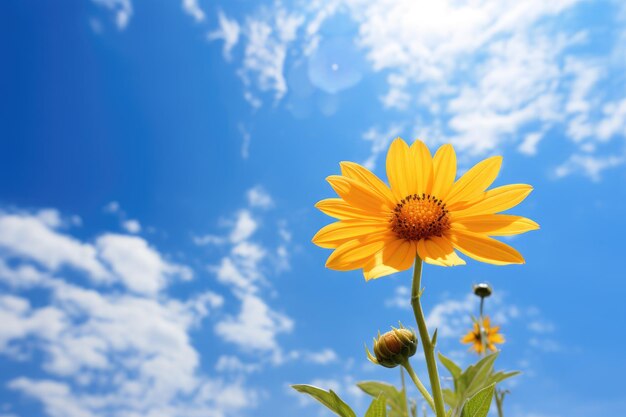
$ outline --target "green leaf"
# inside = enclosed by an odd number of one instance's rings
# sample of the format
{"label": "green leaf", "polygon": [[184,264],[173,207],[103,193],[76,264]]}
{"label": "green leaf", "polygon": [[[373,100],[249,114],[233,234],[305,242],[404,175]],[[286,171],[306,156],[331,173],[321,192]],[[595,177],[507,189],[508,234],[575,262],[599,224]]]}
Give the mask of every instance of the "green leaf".
{"label": "green leaf", "polygon": [[494,373],[489,377],[488,384],[502,382],[502,381],[512,377],[520,374],[522,372],[518,371],[505,372],[503,371],[499,371],[495,373]]}
{"label": "green leaf", "polygon": [[299,392],[307,394],[314,398],[338,415],[342,417],[356,417],[354,412],[345,402],[340,399],[338,395],[331,390],[327,391],[311,385],[301,384],[296,385],[292,385],[292,387]]}
{"label": "green leaf", "polygon": [[391,384],[375,381],[364,381],[357,383],[357,386],[367,394],[375,398],[379,397],[381,395],[385,396],[387,403],[390,407],[390,417],[404,417],[408,416],[407,406],[403,392],[399,390]]}
{"label": "green leaf", "polygon": [[469,366],[460,379],[463,380],[464,389],[463,390],[467,398],[472,396],[477,392],[488,385],[488,379],[492,372],[494,363],[498,356],[498,351],[483,358],[477,363],[475,365]]}
{"label": "green leaf", "polygon": [[381,394],[379,397],[373,400],[365,414],[365,417],[386,417],[386,401],[385,396]]}
{"label": "green leaf", "polygon": [[454,407],[453,417],[460,417],[466,400],[485,387],[491,384],[489,378],[492,373],[494,363],[498,356],[498,352],[488,355],[481,359],[475,364],[468,366],[455,381],[456,404]]}
{"label": "green leaf", "polygon": [[461,375],[462,371],[462,369],[455,363],[450,359],[445,356],[441,353],[438,353],[438,357],[440,361],[446,368],[450,373],[455,380]]}
{"label": "green leaf", "polygon": [[451,407],[455,407],[457,403],[458,402],[457,397],[455,392],[447,388],[442,390],[444,402]]}
{"label": "green leaf", "polygon": [[494,395],[495,384],[492,384],[478,392],[465,403],[462,413],[463,417],[486,417],[489,411],[492,399]]}

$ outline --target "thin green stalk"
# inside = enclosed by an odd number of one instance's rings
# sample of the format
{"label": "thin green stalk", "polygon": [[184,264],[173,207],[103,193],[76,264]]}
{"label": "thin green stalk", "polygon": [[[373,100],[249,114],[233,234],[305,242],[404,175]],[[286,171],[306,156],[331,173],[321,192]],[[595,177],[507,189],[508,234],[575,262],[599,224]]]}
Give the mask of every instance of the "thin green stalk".
{"label": "thin green stalk", "polygon": [[481,305],[479,321],[479,326],[480,336],[482,347],[482,352],[481,356],[483,357],[487,355],[487,335],[486,330],[484,327],[483,304],[483,302],[484,298],[481,298]]}
{"label": "thin green stalk", "polygon": [[435,410],[434,402],[432,397],[428,391],[418,377],[414,371],[408,359],[403,365],[409,375],[417,388],[420,392],[433,411]]}
{"label": "thin green stalk", "polygon": [[404,371],[404,367],[400,367],[401,378],[402,390],[404,398],[404,402],[406,407],[407,413],[407,417],[408,417],[409,410],[409,406],[405,381]]}
{"label": "thin green stalk", "polygon": [[430,338],[420,300],[422,290],[421,285],[422,262],[418,255],[416,258],[413,275],[412,288],[412,293],[411,302],[424,352],[431,388],[433,393],[434,407],[436,417],[444,417],[446,416],[439,376],[436,362],[434,354],[435,344],[436,340],[431,340]]}
{"label": "thin green stalk", "polygon": [[505,396],[508,391],[503,391],[495,389],[494,395],[496,403],[498,415],[500,417],[504,417],[503,406],[503,401]]}
{"label": "thin green stalk", "polygon": [[496,403],[497,407],[498,417],[504,417],[503,409],[502,408],[502,404],[498,401],[497,400],[497,394],[496,397]]}

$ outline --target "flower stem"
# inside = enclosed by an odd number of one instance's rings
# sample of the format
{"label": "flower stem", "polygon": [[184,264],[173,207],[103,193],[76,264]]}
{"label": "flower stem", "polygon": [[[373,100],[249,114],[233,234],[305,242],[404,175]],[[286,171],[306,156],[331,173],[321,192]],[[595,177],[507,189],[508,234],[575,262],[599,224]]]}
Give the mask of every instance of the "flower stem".
{"label": "flower stem", "polygon": [[414,371],[409,361],[407,360],[402,364],[411,378],[417,388],[431,408],[434,412],[435,408],[433,398],[420,380]]}
{"label": "flower stem", "polygon": [[434,409],[437,417],[444,417],[446,416],[439,376],[436,362],[434,354],[436,340],[431,340],[430,338],[420,300],[421,294],[421,283],[422,261],[417,255],[414,268],[412,285],[411,302],[423,347],[431,388],[433,393]]}
{"label": "flower stem", "polygon": [[503,401],[505,396],[508,391],[503,391],[496,389],[494,393],[494,397],[495,397],[498,415],[500,417],[504,417],[503,406]]}
{"label": "flower stem", "polygon": [[408,402],[406,386],[405,382],[404,369],[403,367],[400,367],[401,380],[403,397],[404,404],[406,407],[407,413],[407,417],[408,417],[409,404]]}
{"label": "flower stem", "polygon": [[482,348],[482,352],[479,356],[483,357],[487,355],[487,337],[486,330],[484,327],[484,313],[483,315],[484,307],[484,301],[485,297],[481,296],[480,306],[479,325],[480,337]]}

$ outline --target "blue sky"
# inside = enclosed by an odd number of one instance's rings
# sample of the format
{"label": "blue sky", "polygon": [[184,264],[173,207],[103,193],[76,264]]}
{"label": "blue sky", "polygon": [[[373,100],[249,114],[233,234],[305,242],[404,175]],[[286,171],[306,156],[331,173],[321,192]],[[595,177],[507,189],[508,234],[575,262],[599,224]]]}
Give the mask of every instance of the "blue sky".
{"label": "blue sky", "polygon": [[[323,268],[328,252],[309,243],[315,231],[332,220],[313,209],[314,202],[333,195],[324,178],[339,171],[339,160],[363,162],[384,179],[384,153],[393,137],[422,138],[431,148],[453,142],[463,170],[490,154],[504,155],[504,165],[496,184],[531,183],[536,191],[513,211],[538,221],[543,229],[508,240],[526,256],[526,266],[497,267],[473,262],[458,268],[425,267],[425,306],[431,326],[440,328],[440,350],[467,365],[473,358],[459,342],[478,306],[470,285],[487,279],[496,289],[486,308],[507,339],[497,364],[500,368],[523,370],[505,403],[507,417],[570,417],[619,414],[626,406],[620,386],[626,363],[622,358],[626,287],[620,269],[626,220],[626,9],[618,1],[477,1],[470,6],[441,2],[335,0],[306,2],[72,0],[63,2],[11,1],[0,4],[0,324],[0,417],[201,416],[329,416],[287,388],[290,383],[313,383],[335,389],[361,412],[368,401],[353,385],[368,378],[399,382],[397,370],[377,368],[366,361],[362,344],[398,321],[412,323],[408,302],[409,272],[366,283],[358,271],[341,273]],[[424,362],[415,358],[417,371],[425,376]]]}

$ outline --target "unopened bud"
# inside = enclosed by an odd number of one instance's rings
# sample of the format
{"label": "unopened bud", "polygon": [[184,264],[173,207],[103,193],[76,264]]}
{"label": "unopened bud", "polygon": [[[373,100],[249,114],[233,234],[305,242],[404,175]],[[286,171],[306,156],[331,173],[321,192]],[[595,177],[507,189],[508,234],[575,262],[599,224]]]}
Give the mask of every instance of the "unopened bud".
{"label": "unopened bud", "polygon": [[416,351],[418,342],[416,334],[412,331],[400,325],[399,329],[394,328],[390,331],[382,335],[378,334],[378,338],[374,339],[373,356],[367,348],[368,359],[372,362],[390,368],[395,367],[406,362],[408,358],[414,355]]}
{"label": "unopened bud", "polygon": [[492,293],[492,289],[490,285],[486,283],[478,283],[480,284],[475,284],[473,287],[473,291],[475,295],[481,297],[481,298],[485,298],[489,297]]}

